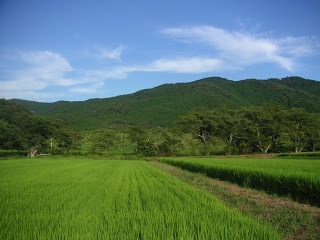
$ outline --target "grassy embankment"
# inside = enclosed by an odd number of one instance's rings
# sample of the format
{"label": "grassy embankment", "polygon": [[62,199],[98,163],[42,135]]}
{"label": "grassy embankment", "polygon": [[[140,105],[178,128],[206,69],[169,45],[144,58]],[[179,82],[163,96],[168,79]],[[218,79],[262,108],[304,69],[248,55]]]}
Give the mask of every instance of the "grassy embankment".
{"label": "grassy embankment", "polygon": [[161,158],[160,161],[194,172],[204,173],[210,177],[229,181],[244,186],[266,191],[268,194],[277,194],[281,196],[287,196],[297,201],[304,203],[308,203],[312,205],[320,206],[320,160],[308,159],[272,159],[238,158],[234,159],[230,158]]}

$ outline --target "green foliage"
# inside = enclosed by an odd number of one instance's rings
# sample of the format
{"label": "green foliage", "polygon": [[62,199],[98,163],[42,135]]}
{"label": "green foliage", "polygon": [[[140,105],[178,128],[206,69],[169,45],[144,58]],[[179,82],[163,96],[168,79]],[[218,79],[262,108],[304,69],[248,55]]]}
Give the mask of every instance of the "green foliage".
{"label": "green foliage", "polygon": [[116,140],[117,140],[117,135],[115,131],[114,130],[104,129],[97,129],[91,133],[90,139],[91,143],[91,151],[94,152],[102,152],[104,151],[108,153],[114,145]]}
{"label": "green foliage", "polygon": [[[56,153],[61,153],[67,151],[78,149],[79,151],[80,145],[81,135],[74,130],[61,125],[60,123],[35,114],[26,108],[16,103],[0,99],[0,128],[1,132],[0,139],[0,149],[23,150],[27,150],[30,157],[35,157],[39,153],[47,152]],[[56,144],[54,150],[50,149],[53,139]]]}
{"label": "green foliage", "polygon": [[0,119],[0,149],[7,150],[12,149],[19,150],[23,149],[22,144],[19,140],[20,136],[19,137],[19,132],[15,126],[10,124],[5,120],[4,119]]}
{"label": "green foliage", "polygon": [[163,138],[164,136],[164,141],[160,143],[158,147],[159,151],[157,155],[158,156],[171,156],[175,155],[176,151],[177,151],[176,149],[177,143],[178,145],[181,141],[175,138],[174,138],[167,133],[164,133]]}
{"label": "green foliage", "polygon": [[309,122],[310,118],[308,114],[302,109],[292,109],[291,111],[287,113],[287,117],[286,126],[289,139],[293,142],[295,148],[295,152],[297,153],[302,151],[306,144],[307,135],[307,131],[313,130],[309,129],[310,125]]}
{"label": "green foliage", "polygon": [[125,129],[130,125],[138,125],[145,128],[160,126],[161,127],[173,127],[178,118],[200,107],[212,110],[216,110],[224,106],[229,109],[239,109],[243,107],[262,105],[269,103],[277,103],[285,108],[303,108],[308,112],[320,113],[320,82],[294,77],[280,79],[258,80],[252,79],[240,81],[232,81],[217,77],[212,77],[188,83],[166,84],[152,89],[144,90],[131,94],[111,98],[99,99],[92,99],[81,102],[69,102],[63,101],[52,103],[41,103],[29,101],[18,100],[14,100],[26,106],[33,111],[43,116],[59,119],[79,130],[92,130],[101,128],[116,129]]}
{"label": "green foliage", "polygon": [[311,159],[320,160],[320,152],[306,152],[304,153],[281,153],[276,155],[277,158],[281,158],[298,159]]}
{"label": "green foliage", "polygon": [[74,129],[64,127],[60,127],[62,128],[56,130],[54,136],[52,136],[56,139],[57,143],[57,147],[59,151],[60,149],[60,153],[67,152],[68,154],[73,150],[81,150],[81,140],[83,139],[83,135],[79,132],[74,130]]}
{"label": "green foliage", "polygon": [[204,173],[210,177],[228,181],[236,183],[240,185],[263,190],[271,194],[275,193],[282,196],[289,196],[295,200],[304,203],[308,203],[320,207],[320,161],[316,160],[268,159],[230,159],[226,158],[222,159],[195,158],[173,159],[162,158],[160,161],[194,172],[199,172]]}
{"label": "green foliage", "polygon": [[128,131],[131,141],[136,144],[136,148],[135,152],[144,156],[152,157],[153,156],[165,156],[174,155],[176,151],[175,150],[176,145],[181,141],[176,139],[163,129],[155,129],[155,131],[149,131],[145,130],[138,126],[131,126]]}
{"label": "green foliage", "polygon": [[0,160],[0,199],[1,204],[0,239],[7,239],[220,239],[281,239],[271,227],[261,224],[259,220],[247,217],[228,207],[208,193],[194,188],[142,161],[130,161],[74,159],[48,158],[44,159]]}
{"label": "green foliage", "polygon": [[199,110],[195,112],[186,116],[180,118],[178,122],[178,126],[180,127],[180,131],[182,131],[185,133],[189,133],[193,135],[193,137],[200,140],[204,147],[205,153],[207,155],[209,155],[209,151],[208,147],[209,143],[210,142],[217,127],[216,121],[214,119],[214,114],[211,112],[206,111],[202,110]]}
{"label": "green foliage", "polygon": [[220,111],[215,112],[215,120],[217,123],[217,128],[215,132],[213,134],[222,140],[225,145],[223,149],[226,155],[233,154],[231,153],[235,153],[238,151],[238,147],[236,143],[237,139],[237,137],[241,135],[242,117],[241,113],[237,111],[223,109]]}
{"label": "green foliage", "polygon": [[[252,79],[235,82],[216,77],[204,79],[189,83],[167,84],[151,89],[140,91],[133,94],[104,99],[93,99],[82,102],[71,102],[41,103],[18,100],[13,100],[26,106],[36,113],[49,117],[54,117],[55,121],[38,116],[26,108],[11,101],[1,100],[0,105],[1,134],[0,139],[0,148],[5,149],[28,150],[31,155],[41,152],[59,153],[76,151],[107,152],[124,152],[133,151],[144,156],[165,156],[181,154],[201,155],[222,154],[247,154],[255,152],[315,151],[320,148],[320,110],[320,86],[318,82],[295,77],[281,79],[258,80]],[[75,129],[89,130],[106,129],[115,129],[114,136],[106,137],[103,141],[103,134],[84,132],[80,134]],[[175,127],[176,132],[165,135],[162,131],[169,133],[168,127]],[[48,148],[53,140],[53,149]]]}
{"label": "green foliage", "polygon": [[17,150],[22,149],[27,150],[30,157],[34,157],[37,152],[38,151],[47,147],[48,146],[45,142],[53,133],[55,129],[55,124],[49,120],[43,117],[37,115],[31,112],[26,108],[16,103],[11,102],[1,99],[0,100],[0,118],[2,121],[2,129],[4,133],[1,138],[2,143],[2,147],[6,148],[15,149]]}
{"label": "green foliage", "polygon": [[302,109],[293,108],[289,110],[282,109],[278,106],[272,106],[270,105],[265,107],[257,106],[250,107],[239,110],[229,110],[223,109],[216,111],[212,111],[204,110],[200,112],[194,112],[180,118],[177,129],[184,133],[190,133],[193,138],[199,140],[203,145],[207,156],[209,152],[208,143],[211,139],[219,138],[224,144],[224,151],[226,155],[233,154],[246,154],[256,152],[262,152],[262,153],[287,151],[287,148],[282,147],[283,142],[288,140],[292,142],[293,149],[297,152],[301,152],[304,149],[314,151],[319,148],[320,138],[320,115],[308,113]]}

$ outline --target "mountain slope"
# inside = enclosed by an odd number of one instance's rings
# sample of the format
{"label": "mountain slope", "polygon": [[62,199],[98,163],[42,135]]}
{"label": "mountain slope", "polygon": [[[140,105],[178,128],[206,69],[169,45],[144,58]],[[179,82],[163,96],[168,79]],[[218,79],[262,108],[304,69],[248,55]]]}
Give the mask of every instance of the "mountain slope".
{"label": "mountain slope", "polygon": [[[46,140],[50,138],[57,129],[57,125],[53,124],[51,120],[41,116],[39,116],[20,104],[2,99],[0,99],[0,149],[27,150],[31,156],[35,156],[35,154],[43,145]],[[46,147],[49,145],[45,143]]]}
{"label": "mountain slope", "polygon": [[61,101],[53,103],[43,103],[20,100],[13,100],[27,107],[34,112],[44,116],[58,118],[63,120],[75,127],[84,130],[90,130],[102,127],[115,128],[121,128],[128,125],[137,124],[145,127],[160,126],[166,127],[173,126],[174,122],[181,116],[196,108],[202,107],[212,109],[216,109],[222,106],[230,108],[237,108],[255,105],[262,105],[266,103],[277,103],[285,107],[300,107],[304,108],[309,112],[320,112],[320,82],[309,80],[297,77],[290,77],[282,79],[277,79],[261,80],[251,79],[239,81],[233,81],[216,77],[212,77],[188,83],[166,84],[150,89],[142,90],[135,93],[111,98],[97,99],[92,99],[85,101],[71,102]]}

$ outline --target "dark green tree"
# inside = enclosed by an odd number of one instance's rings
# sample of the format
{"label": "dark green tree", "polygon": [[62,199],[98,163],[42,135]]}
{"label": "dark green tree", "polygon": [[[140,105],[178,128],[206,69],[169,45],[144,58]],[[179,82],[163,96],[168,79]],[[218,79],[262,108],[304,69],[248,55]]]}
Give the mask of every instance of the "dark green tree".
{"label": "dark green tree", "polygon": [[136,144],[136,147],[135,152],[138,153],[139,153],[147,139],[149,139],[147,135],[145,130],[138,126],[130,126],[128,131],[129,137],[131,141],[132,142]]}
{"label": "dark green tree", "polygon": [[246,133],[248,141],[252,147],[253,151],[257,150],[263,153],[267,153],[276,145],[278,140],[280,136],[280,132],[279,123],[276,118],[275,112],[272,112],[265,108],[258,106],[243,109],[244,116],[243,117],[247,119]]}
{"label": "dark green tree", "polygon": [[61,128],[57,128],[53,137],[55,138],[58,144],[57,144],[59,149],[63,152],[67,151],[68,155],[72,150],[79,150],[81,147],[81,140],[83,139],[83,135],[79,132],[73,129],[64,127],[59,127]]}
{"label": "dark green tree", "polygon": [[162,134],[163,140],[158,146],[158,151],[159,149],[158,155],[163,156],[171,156],[175,154],[176,150],[175,148],[181,141],[175,138],[168,132],[164,130],[163,130]]}
{"label": "dark green tree", "polygon": [[286,131],[287,135],[293,144],[294,145],[294,149],[296,153],[300,152],[306,147],[307,143],[307,138],[309,129],[309,117],[308,113],[304,110],[300,108],[293,108],[289,111],[286,111],[285,121]]}
{"label": "dark green tree", "polygon": [[115,131],[114,130],[104,129],[98,129],[93,132],[90,137],[92,151],[96,152],[100,152],[104,151],[108,153],[114,145],[117,139],[117,135]]}
{"label": "dark green tree", "polygon": [[206,155],[209,155],[210,152],[208,147],[210,141],[214,135],[214,134],[217,129],[217,124],[214,118],[214,112],[211,112],[203,110],[199,110],[186,116],[182,117],[178,120],[178,125],[181,132],[192,134],[195,139],[199,139],[203,145],[205,152]]}
{"label": "dark green tree", "polygon": [[2,99],[0,99],[0,118],[8,124],[3,124],[3,128],[11,128],[6,130],[6,135],[7,147],[18,149],[23,149],[28,151],[28,156],[32,157],[36,156],[38,152],[44,152],[48,151],[49,146],[48,141],[52,136],[57,126],[53,121],[37,115],[26,108],[16,103],[12,102]]}
{"label": "dark green tree", "polygon": [[12,149],[17,150],[22,150],[23,148],[19,134],[19,132],[17,128],[13,125],[10,124],[6,121],[2,119],[0,119],[0,149],[4,149],[8,150]]}
{"label": "dark green tree", "polygon": [[54,130],[54,124],[50,121],[42,117],[36,115],[32,115],[34,116],[31,116],[22,123],[21,132],[24,135],[20,138],[22,139],[22,144],[27,151],[28,149],[28,156],[32,158],[33,157],[35,157],[38,151],[47,151],[49,147],[48,140],[52,137]]}
{"label": "dark green tree", "polygon": [[309,116],[308,127],[306,131],[307,142],[307,146],[306,146],[309,151],[316,151],[317,148],[319,148],[320,142],[320,114],[312,114],[310,115]]}
{"label": "dark green tree", "polygon": [[136,152],[145,156],[157,156],[159,151],[159,149],[157,145],[151,140],[151,138],[147,133],[147,131],[138,126],[131,126],[128,131],[129,137],[132,142],[136,144]]}
{"label": "dark green tree", "polygon": [[224,151],[226,155],[232,154],[234,153],[238,153],[239,151],[237,143],[241,137],[240,131],[241,125],[241,112],[233,110],[227,110],[223,109],[225,110],[217,111],[215,115],[216,116],[217,128],[215,134],[215,135],[223,141],[225,145],[224,147]]}

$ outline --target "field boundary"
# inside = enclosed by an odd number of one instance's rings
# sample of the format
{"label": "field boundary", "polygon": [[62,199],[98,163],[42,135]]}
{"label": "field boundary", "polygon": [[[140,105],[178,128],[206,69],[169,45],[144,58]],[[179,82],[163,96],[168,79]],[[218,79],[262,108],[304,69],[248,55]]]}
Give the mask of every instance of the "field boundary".
{"label": "field boundary", "polygon": [[155,160],[155,161],[150,162],[151,165],[171,175],[176,177],[192,186],[209,192],[222,201],[228,206],[233,207],[245,214],[258,217],[269,224],[270,224],[280,232],[285,239],[320,239],[320,208],[310,206],[310,205],[299,203],[286,198],[277,197],[271,196],[266,193],[252,189],[244,188],[234,184],[210,178],[203,174],[191,172],[180,168],[160,162]]}
{"label": "field boundary", "polygon": [[211,165],[197,161],[185,161],[168,158],[164,158],[159,160],[160,161],[180,168],[186,170],[199,173],[203,173],[212,178],[217,178],[221,180],[228,181],[239,184],[240,186],[249,187],[259,190],[263,190],[270,194],[277,194],[281,196],[290,197],[296,201],[313,205],[320,206],[320,196],[316,194],[320,189],[319,181],[311,178],[300,175],[280,174],[280,175],[262,170],[248,169],[244,168],[220,166],[221,165]]}

